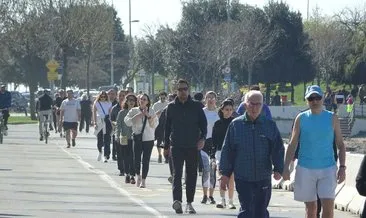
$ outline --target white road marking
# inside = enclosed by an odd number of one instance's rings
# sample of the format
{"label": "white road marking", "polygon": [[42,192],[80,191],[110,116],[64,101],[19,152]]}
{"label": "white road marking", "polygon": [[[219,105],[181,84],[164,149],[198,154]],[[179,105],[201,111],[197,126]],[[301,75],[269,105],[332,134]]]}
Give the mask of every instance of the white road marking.
{"label": "white road marking", "polygon": [[76,160],[86,169],[95,174],[96,174],[111,187],[115,189],[120,193],[125,196],[127,197],[133,202],[137,204],[156,217],[160,218],[164,218],[168,217],[162,214],[157,210],[149,206],[144,202],[140,199],[133,197],[133,195],[116,183],[108,174],[103,171],[96,169],[90,164],[82,159],[81,156],[77,155],[78,154],[73,154],[67,150],[62,146],[58,146],[71,157]]}

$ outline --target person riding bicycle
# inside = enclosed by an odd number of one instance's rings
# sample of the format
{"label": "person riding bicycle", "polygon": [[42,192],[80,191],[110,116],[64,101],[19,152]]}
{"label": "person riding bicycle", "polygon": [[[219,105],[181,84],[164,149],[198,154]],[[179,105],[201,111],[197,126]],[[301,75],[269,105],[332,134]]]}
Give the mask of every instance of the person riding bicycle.
{"label": "person riding bicycle", "polygon": [[51,94],[49,90],[45,89],[43,94],[38,100],[38,107],[37,107],[39,114],[39,125],[40,141],[42,141],[44,136],[43,135],[43,131],[44,122],[46,121],[45,116],[47,116],[47,118],[49,121],[50,126],[50,130],[53,130],[52,125],[53,115],[52,117],[52,112],[53,100],[51,96],[50,98],[50,94]]}
{"label": "person riding bicycle", "polygon": [[10,106],[11,108],[11,103],[12,99],[11,94],[10,92],[6,90],[6,85],[1,85],[0,94],[0,112],[2,112],[4,121],[5,130],[4,135],[7,135],[7,131],[8,129],[7,125],[9,116],[10,116],[9,112]]}

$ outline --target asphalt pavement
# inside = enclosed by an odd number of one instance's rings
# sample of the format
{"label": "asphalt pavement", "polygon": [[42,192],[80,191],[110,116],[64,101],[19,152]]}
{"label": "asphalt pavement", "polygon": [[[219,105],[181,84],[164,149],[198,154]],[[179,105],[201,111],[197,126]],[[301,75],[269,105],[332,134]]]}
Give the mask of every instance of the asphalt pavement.
{"label": "asphalt pavement", "polygon": [[[98,153],[96,146],[96,137],[91,133],[80,133],[77,139],[76,147],[66,148],[65,139],[61,138],[56,134],[52,132],[48,144],[39,141],[37,125],[15,125],[9,127],[9,135],[4,138],[4,144],[0,145],[0,217],[85,217],[89,218],[98,217],[108,218],[112,217],[125,218],[150,217],[180,217],[184,216],[207,217],[236,217],[238,210],[218,209],[213,205],[202,205],[200,201],[202,197],[201,178],[198,178],[196,196],[193,205],[197,211],[197,215],[176,215],[171,206],[172,202],[171,184],[167,180],[169,173],[168,164],[157,164],[157,152],[155,147],[151,160],[149,174],[146,182],[147,188],[142,189],[130,184],[124,184],[124,177],[118,176],[119,172],[115,160],[107,163],[98,162],[96,158]],[[293,200],[293,193],[281,190],[273,190],[272,198],[269,206],[270,216],[274,218],[290,218],[304,217],[304,205]],[[348,218],[357,216],[345,212],[335,211],[335,218]],[[217,202],[219,199],[219,193],[217,190],[214,196]],[[238,208],[240,207],[236,196],[234,202]]]}

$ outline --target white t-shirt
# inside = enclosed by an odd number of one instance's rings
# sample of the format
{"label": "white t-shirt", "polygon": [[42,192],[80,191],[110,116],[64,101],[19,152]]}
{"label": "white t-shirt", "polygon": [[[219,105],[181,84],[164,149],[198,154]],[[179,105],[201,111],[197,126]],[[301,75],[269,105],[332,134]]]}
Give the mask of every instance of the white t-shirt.
{"label": "white t-shirt", "polygon": [[[163,109],[168,105],[168,101],[162,102],[159,100],[159,101],[155,103],[152,107],[152,109],[156,112],[154,113],[162,112]],[[158,118],[160,117],[159,115]]]}
{"label": "white t-shirt", "polygon": [[[96,102],[95,104],[97,109],[97,117],[103,119],[104,119],[105,115],[108,115],[109,113],[110,108],[112,107],[112,103],[108,101],[104,101],[100,102]],[[104,113],[103,111],[104,109]]]}
{"label": "white t-shirt", "polygon": [[203,110],[205,114],[207,121],[207,134],[206,139],[212,138],[212,133],[213,127],[216,121],[220,119],[216,110],[211,111],[207,109],[207,107],[206,106]]}
{"label": "white t-shirt", "polygon": [[78,111],[81,110],[80,103],[80,102],[74,99],[70,100],[69,99],[65,99],[62,103],[60,109],[64,111],[64,122],[78,122]]}

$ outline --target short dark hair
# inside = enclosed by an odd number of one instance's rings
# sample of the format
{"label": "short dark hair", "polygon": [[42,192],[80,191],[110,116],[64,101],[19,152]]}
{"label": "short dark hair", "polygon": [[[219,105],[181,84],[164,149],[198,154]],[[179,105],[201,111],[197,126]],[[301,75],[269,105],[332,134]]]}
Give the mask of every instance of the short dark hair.
{"label": "short dark hair", "polygon": [[193,97],[194,99],[194,100],[198,101],[202,101],[204,96],[203,95],[201,92],[197,92],[199,93],[195,93]]}
{"label": "short dark hair", "polygon": [[254,85],[250,87],[250,90],[253,90],[260,91],[260,89],[259,85]]}
{"label": "short dark hair", "polygon": [[162,95],[167,96],[167,93],[165,91],[161,91],[159,94],[160,97]]}
{"label": "short dark hair", "polygon": [[177,83],[177,85],[182,84],[186,84],[189,88],[189,84],[187,80],[183,79],[179,79]]}

